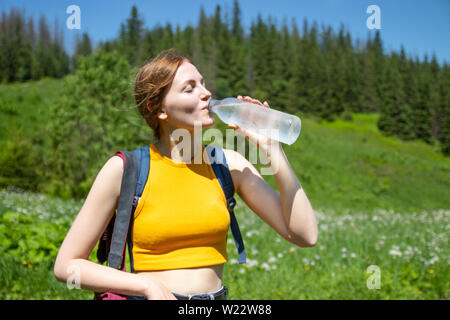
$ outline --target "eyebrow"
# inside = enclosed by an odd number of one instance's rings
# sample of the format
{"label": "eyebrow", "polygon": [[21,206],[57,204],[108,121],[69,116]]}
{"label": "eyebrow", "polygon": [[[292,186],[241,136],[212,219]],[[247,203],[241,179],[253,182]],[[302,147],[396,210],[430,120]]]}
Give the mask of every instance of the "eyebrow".
{"label": "eyebrow", "polygon": [[[193,82],[195,82],[195,80],[193,79],[187,79],[189,80],[185,80],[182,84],[183,88],[186,84]],[[201,78],[200,81],[201,83],[205,83],[205,82],[204,78]]]}

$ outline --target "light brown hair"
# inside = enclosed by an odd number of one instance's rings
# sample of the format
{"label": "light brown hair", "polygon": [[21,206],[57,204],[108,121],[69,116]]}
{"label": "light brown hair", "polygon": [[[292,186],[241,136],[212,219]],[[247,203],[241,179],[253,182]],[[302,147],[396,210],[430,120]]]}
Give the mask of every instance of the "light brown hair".
{"label": "light brown hair", "polygon": [[174,49],[170,49],[161,52],[154,58],[144,64],[137,72],[134,87],[134,96],[139,111],[146,121],[149,126],[153,129],[155,138],[160,140],[159,120],[157,116],[162,106],[163,99],[174,79],[176,72],[181,64],[185,61],[192,63],[191,59],[182,55],[177,53]]}

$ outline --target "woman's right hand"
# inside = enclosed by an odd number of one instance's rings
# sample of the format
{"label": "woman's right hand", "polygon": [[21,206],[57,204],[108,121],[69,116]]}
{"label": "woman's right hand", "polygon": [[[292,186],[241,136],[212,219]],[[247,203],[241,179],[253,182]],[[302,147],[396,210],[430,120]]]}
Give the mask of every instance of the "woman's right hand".
{"label": "woman's right hand", "polygon": [[177,300],[173,294],[157,279],[153,279],[148,282],[147,290],[146,288],[144,296],[149,300]]}

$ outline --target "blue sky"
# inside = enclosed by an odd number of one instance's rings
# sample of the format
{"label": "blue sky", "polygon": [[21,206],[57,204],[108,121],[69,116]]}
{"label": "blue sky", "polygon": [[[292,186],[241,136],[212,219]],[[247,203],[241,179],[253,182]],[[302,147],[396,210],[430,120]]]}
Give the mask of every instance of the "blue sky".
{"label": "blue sky", "polygon": [[[386,51],[399,50],[402,44],[408,55],[418,56],[422,60],[424,55],[435,53],[438,61],[450,63],[450,0],[438,0],[419,1],[411,0],[329,0],[239,0],[242,13],[242,24],[247,32],[251,23],[255,21],[259,13],[265,21],[270,16],[281,26],[284,20],[290,25],[293,18],[301,31],[304,17],[310,22],[317,21],[319,25],[331,25],[336,32],[341,24],[350,32],[353,38],[366,39],[368,34],[376,31],[367,29],[366,22],[370,15],[365,11],[369,5],[378,5],[381,13],[381,35]],[[111,39],[118,35],[120,25],[130,14],[131,6],[135,3],[148,29],[158,24],[164,25],[169,21],[174,28],[178,24],[182,29],[189,24],[197,25],[200,9],[202,5],[207,15],[212,15],[217,4],[221,5],[223,13],[228,11],[231,18],[232,0],[169,0],[165,1],[147,0],[30,0],[1,0],[0,11],[9,11],[10,5],[25,11],[26,16],[34,15],[36,23],[40,14],[45,14],[49,23],[57,21],[64,30],[66,49],[72,53],[75,35],[87,31],[94,42]],[[65,27],[68,16],[65,9],[72,4],[79,5],[81,12],[81,30],[71,30]]]}

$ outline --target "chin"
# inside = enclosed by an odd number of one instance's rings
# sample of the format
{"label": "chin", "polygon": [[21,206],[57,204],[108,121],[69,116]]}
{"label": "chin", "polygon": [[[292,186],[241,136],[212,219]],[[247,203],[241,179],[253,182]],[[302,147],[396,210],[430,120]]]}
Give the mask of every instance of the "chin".
{"label": "chin", "polygon": [[206,125],[205,123],[204,127],[210,127],[214,125],[215,123],[215,118],[213,117],[212,116],[210,120]]}
{"label": "chin", "polygon": [[[199,126],[201,123],[201,129],[203,130],[207,128],[211,127],[215,124],[215,120],[214,117],[212,117],[207,120],[206,119],[199,121],[201,120],[196,120],[192,125],[192,126],[195,130],[196,126],[198,126],[198,128],[200,128]],[[185,127],[186,129],[189,127]],[[190,128],[190,125],[189,126]]]}
{"label": "chin", "polygon": [[202,127],[205,128],[207,128],[213,126],[215,123],[215,119],[212,115],[208,120],[204,120],[202,123]]}

